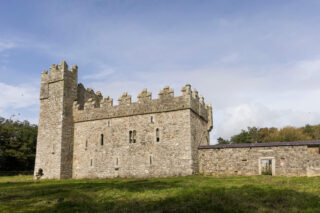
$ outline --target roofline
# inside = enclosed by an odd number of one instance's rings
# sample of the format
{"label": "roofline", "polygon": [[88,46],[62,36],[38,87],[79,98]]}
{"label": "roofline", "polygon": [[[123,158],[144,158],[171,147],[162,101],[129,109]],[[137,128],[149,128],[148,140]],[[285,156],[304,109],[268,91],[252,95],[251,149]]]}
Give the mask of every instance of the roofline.
{"label": "roofline", "polygon": [[302,141],[284,142],[278,142],[260,143],[251,143],[233,144],[220,144],[203,146],[199,146],[198,149],[216,149],[235,148],[243,148],[262,147],[267,147],[286,146],[320,146],[320,140],[316,140],[318,141]]}

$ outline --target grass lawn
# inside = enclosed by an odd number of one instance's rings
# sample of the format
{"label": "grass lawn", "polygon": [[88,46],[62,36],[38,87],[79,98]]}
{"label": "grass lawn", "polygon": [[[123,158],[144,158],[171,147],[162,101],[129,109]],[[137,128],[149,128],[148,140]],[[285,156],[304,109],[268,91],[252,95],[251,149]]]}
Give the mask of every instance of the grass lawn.
{"label": "grass lawn", "polygon": [[267,176],[245,177],[225,177],[197,176],[162,178],[138,179],[74,180],[49,180],[33,181],[31,176],[13,176],[11,177],[0,177],[0,212],[250,212],[320,212],[320,177],[309,178],[303,177],[271,177]]}

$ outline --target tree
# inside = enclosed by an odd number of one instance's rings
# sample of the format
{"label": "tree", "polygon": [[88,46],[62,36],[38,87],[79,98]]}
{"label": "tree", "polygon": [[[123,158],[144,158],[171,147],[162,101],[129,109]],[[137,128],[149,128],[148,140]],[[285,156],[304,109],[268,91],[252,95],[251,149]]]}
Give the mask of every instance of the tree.
{"label": "tree", "polygon": [[226,140],[221,137],[220,136],[217,140],[219,145],[220,144],[228,144],[231,142],[227,140]]}
{"label": "tree", "polygon": [[252,137],[248,131],[242,130],[240,134],[232,136],[231,139],[231,143],[237,144],[242,143],[252,143]]}
{"label": "tree", "polygon": [[230,141],[225,140],[221,138],[218,138],[218,143],[220,144],[233,143],[231,144],[244,143],[256,143],[279,142],[301,141],[316,140],[320,140],[320,125],[315,125],[313,126],[308,124],[304,127],[298,128],[289,126],[284,128],[280,129],[274,127],[268,128],[248,127],[247,130],[241,130],[241,133],[232,136]]}
{"label": "tree", "polygon": [[22,122],[18,121],[13,121],[9,119],[0,118],[0,170],[5,171],[20,170],[18,171],[27,170],[33,170],[34,165],[36,144],[37,136],[37,125],[32,125],[27,121]]}
{"label": "tree", "polygon": [[279,140],[280,142],[293,141],[303,141],[312,140],[312,137],[308,135],[304,134],[303,130],[301,129],[296,129],[298,128],[287,126],[289,127],[285,127],[281,129],[280,128],[279,135]]}

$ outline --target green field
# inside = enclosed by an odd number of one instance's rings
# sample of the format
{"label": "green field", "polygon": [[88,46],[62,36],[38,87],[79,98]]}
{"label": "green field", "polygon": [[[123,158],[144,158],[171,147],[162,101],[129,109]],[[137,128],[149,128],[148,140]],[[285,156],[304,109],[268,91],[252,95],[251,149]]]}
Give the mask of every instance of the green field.
{"label": "green field", "polygon": [[293,177],[289,178],[264,176],[250,177],[224,177],[196,176],[165,178],[135,179],[112,179],[90,180],[63,180],[59,181],[49,180],[33,181],[31,176],[14,176],[12,177],[0,177],[0,212],[291,212],[320,212],[320,177],[311,178],[301,177]]}

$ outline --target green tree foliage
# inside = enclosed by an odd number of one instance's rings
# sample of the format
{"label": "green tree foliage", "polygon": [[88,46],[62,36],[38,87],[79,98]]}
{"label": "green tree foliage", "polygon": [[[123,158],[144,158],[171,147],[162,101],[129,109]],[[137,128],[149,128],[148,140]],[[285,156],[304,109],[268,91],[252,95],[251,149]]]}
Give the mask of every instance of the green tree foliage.
{"label": "green tree foliage", "polygon": [[315,125],[313,126],[308,124],[304,127],[298,128],[290,126],[279,129],[274,127],[268,128],[247,127],[247,130],[242,130],[241,133],[235,135],[231,137],[230,141],[224,139],[220,137],[217,142],[220,144],[224,144],[231,143],[235,144],[242,143],[255,143],[278,142],[302,141],[316,140],[320,140],[320,125]]}
{"label": "green tree foliage", "polygon": [[235,135],[231,137],[231,143],[237,143],[235,144],[244,143],[252,143],[252,137],[249,132],[249,131],[242,130],[240,134]]}
{"label": "green tree foliage", "polygon": [[32,125],[27,121],[19,122],[21,121],[14,121],[2,118],[0,118],[0,171],[18,171],[33,170],[34,165],[36,144],[37,136],[37,125]]}
{"label": "green tree foliage", "polygon": [[228,144],[231,142],[227,140],[226,140],[221,137],[220,136],[217,140],[219,144]]}

